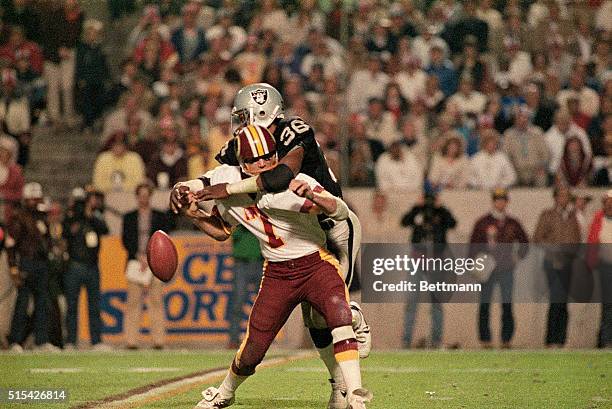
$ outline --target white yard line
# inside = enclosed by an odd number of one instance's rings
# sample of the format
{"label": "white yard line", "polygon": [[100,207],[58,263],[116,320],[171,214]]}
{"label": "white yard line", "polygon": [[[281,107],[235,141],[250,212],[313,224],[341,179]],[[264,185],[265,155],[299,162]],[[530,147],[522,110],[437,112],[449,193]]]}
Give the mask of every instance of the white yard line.
{"label": "white yard line", "polygon": [[[186,378],[157,387],[155,387],[143,392],[134,394],[127,397],[109,402],[104,402],[94,407],[96,408],[132,408],[139,407],[149,402],[158,400],[188,391],[200,385],[214,381],[225,376],[228,369],[221,369],[206,373]],[[259,366],[259,368],[264,368],[282,365],[297,360],[316,357],[312,352],[304,352],[284,357],[265,359]]]}

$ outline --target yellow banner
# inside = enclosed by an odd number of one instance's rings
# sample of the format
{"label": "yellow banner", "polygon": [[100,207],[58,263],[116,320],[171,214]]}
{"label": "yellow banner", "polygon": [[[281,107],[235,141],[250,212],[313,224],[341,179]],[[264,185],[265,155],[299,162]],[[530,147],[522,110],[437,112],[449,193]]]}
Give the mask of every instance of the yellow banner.
{"label": "yellow banner", "polygon": [[[174,343],[198,341],[206,342],[211,341],[226,342],[229,323],[229,301],[232,288],[233,270],[233,260],[231,256],[231,242],[218,242],[202,235],[172,236],[177,249],[179,258],[179,266],[173,279],[164,285],[164,295],[166,338],[168,344]],[[127,283],[125,275],[127,255],[119,237],[106,237],[102,239],[100,253],[102,332],[104,340],[113,343],[122,342],[127,301]],[[83,292],[80,302],[79,321],[79,339],[89,339],[87,317],[86,297]],[[146,343],[148,336],[150,323],[146,308],[147,299],[145,295],[143,302],[143,317],[140,330],[142,338]],[[248,306],[244,308],[243,328],[254,300],[256,287],[252,291]]]}

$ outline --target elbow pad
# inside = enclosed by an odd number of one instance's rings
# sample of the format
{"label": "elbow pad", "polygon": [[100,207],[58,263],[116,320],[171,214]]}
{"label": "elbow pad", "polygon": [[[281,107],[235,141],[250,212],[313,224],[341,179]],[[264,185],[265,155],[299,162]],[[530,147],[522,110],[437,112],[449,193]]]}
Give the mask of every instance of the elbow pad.
{"label": "elbow pad", "polygon": [[261,173],[260,176],[265,192],[276,193],[281,192],[287,190],[291,181],[294,177],[294,174],[288,166],[284,164],[280,164],[274,168],[274,169]]}
{"label": "elbow pad", "polygon": [[334,213],[327,215],[334,220],[339,221],[346,220],[349,216],[349,211],[348,207],[345,202],[341,199],[336,197],[334,197],[336,201],[336,209]]}

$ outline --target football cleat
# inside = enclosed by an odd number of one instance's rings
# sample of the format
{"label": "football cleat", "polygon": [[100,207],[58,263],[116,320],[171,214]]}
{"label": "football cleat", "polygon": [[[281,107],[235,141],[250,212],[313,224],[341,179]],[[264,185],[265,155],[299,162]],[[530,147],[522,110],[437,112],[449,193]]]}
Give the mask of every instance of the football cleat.
{"label": "football cleat", "polygon": [[346,385],[337,383],[331,378],[329,381],[331,385],[332,389],[330,397],[328,404],[327,409],[345,409],[347,406],[347,396]]}
{"label": "football cleat", "polygon": [[214,387],[210,387],[202,392],[203,399],[193,408],[196,409],[218,409],[225,408],[232,405],[236,399],[234,397],[228,398],[223,398],[220,393],[218,389]]}
{"label": "football cleat", "polygon": [[350,395],[348,399],[348,404],[347,409],[366,409],[365,403],[370,402],[373,396],[371,392],[363,388],[358,388],[353,391]]}
{"label": "football cleat", "polygon": [[366,321],[361,308],[357,302],[351,300],[350,307],[353,314],[353,328],[358,345],[359,354],[360,360],[368,357],[370,353],[372,345],[370,328]]}

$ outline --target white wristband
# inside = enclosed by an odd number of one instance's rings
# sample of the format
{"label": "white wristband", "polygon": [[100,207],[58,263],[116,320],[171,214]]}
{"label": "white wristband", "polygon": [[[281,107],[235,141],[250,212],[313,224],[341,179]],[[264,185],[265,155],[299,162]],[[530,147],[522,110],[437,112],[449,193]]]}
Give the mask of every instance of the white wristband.
{"label": "white wristband", "polygon": [[257,183],[257,176],[253,176],[238,182],[231,183],[226,186],[227,193],[231,195],[235,194],[248,193],[255,193],[259,190]]}

